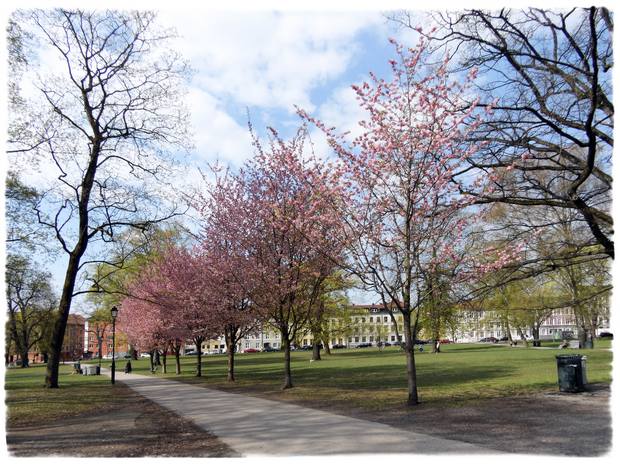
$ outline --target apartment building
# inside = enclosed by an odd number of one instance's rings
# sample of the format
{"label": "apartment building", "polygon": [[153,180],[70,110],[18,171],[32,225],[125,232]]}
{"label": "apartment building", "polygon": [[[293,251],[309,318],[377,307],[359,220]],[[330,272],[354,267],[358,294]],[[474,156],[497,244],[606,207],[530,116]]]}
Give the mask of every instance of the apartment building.
{"label": "apartment building", "polygon": [[[396,310],[393,316],[383,304],[362,304],[352,306],[344,312],[342,317],[331,318],[327,323],[330,347],[339,346],[353,348],[368,344],[375,346],[380,343],[398,344],[403,338],[403,316]],[[460,317],[458,328],[454,333],[441,334],[441,337],[459,342],[476,342],[483,338],[490,337],[502,338],[507,336],[506,331],[490,311],[464,311]],[[553,311],[540,327],[540,338],[559,340],[570,334],[577,335],[577,327],[574,316],[570,308],[566,308]],[[240,340],[237,346],[237,351],[242,352],[247,349],[262,350],[266,348],[281,349],[281,340],[279,331],[271,325],[264,325],[251,334]],[[223,353],[227,350],[224,338],[205,342],[202,346],[203,353]],[[313,345],[313,335],[309,332],[298,336],[294,344],[298,346]],[[516,340],[521,339],[515,327],[511,328],[511,337]],[[524,335],[528,337],[532,336],[528,327]],[[604,322],[603,326],[608,328],[608,322]],[[428,338],[423,333],[420,338]]]}
{"label": "apartment building", "polygon": [[[112,324],[100,325],[96,328],[92,326],[86,320],[85,337],[85,356],[94,358],[98,357],[99,344],[97,336],[97,332],[102,338],[102,357],[106,358],[111,357],[113,344],[112,329]],[[119,330],[117,325],[115,329],[114,342],[114,352],[117,354],[127,354],[130,350],[128,339],[125,333]]]}

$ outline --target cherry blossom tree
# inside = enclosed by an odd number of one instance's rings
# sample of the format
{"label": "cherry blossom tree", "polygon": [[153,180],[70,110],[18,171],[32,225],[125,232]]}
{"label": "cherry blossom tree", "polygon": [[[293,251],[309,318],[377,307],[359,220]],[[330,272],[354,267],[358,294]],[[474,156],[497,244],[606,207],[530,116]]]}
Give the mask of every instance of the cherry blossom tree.
{"label": "cherry blossom tree", "polygon": [[248,290],[249,303],[259,320],[273,324],[280,331],[284,353],[284,389],[293,387],[290,362],[291,343],[299,331],[304,329],[323,282],[333,271],[334,263],[330,257],[339,247],[339,221],[333,204],[339,193],[330,167],[320,163],[312,156],[304,156],[305,128],[300,128],[290,140],[284,140],[271,128],[267,150],[254,135],[255,155],[240,171],[222,185],[213,202],[219,209],[212,218],[217,218],[217,224],[213,224],[204,232],[211,242],[225,252],[227,267],[218,267],[223,273],[215,279],[221,283],[216,287],[231,295],[229,311],[223,311],[224,315],[237,315],[244,310],[242,304]]}
{"label": "cherry blossom tree", "polygon": [[161,335],[155,339],[161,343],[170,344],[175,352],[177,363],[179,369],[179,353],[182,340],[190,340],[197,346],[197,355],[196,376],[202,376],[201,346],[204,341],[217,335],[218,325],[211,299],[213,294],[209,280],[209,271],[202,268],[203,264],[192,250],[169,243],[157,257],[143,272],[130,287],[131,297],[123,301],[123,313],[127,304],[130,308],[145,309],[144,313],[152,317],[147,323],[145,316],[137,318],[138,332],[153,336],[159,334],[159,328],[163,328]]}
{"label": "cherry blossom tree", "polygon": [[[462,196],[452,179],[455,170],[479,148],[465,141],[467,133],[475,129],[480,122],[472,117],[477,102],[467,104],[463,97],[468,96],[471,102],[470,85],[476,74],[472,72],[461,82],[450,79],[447,59],[432,68],[423,64],[427,45],[423,38],[415,48],[405,48],[392,40],[397,58],[390,61],[392,75],[390,80],[384,80],[371,73],[369,81],[354,87],[360,105],[367,113],[369,119],[359,122],[362,133],[350,141],[347,134],[341,134],[299,109],[300,116],[314,123],[323,131],[341,163],[342,184],[346,194],[346,231],[348,239],[349,268],[367,289],[378,293],[386,307],[402,314],[408,385],[408,405],[416,405],[418,400],[414,344],[422,311],[435,293],[429,278],[439,267],[453,270],[453,282],[493,269],[511,257],[511,253],[498,250],[487,250],[487,256],[494,258],[487,263],[481,263],[464,253],[473,226],[481,212],[469,208],[471,200]],[[471,178],[471,184],[482,185],[484,180]]]}
{"label": "cherry blossom tree", "polygon": [[337,257],[343,243],[341,235],[341,220],[336,207],[341,196],[340,186],[336,182],[335,173],[330,164],[321,163],[312,156],[304,156],[304,143],[306,139],[306,129],[302,126],[292,139],[284,141],[275,130],[271,130],[268,150],[264,149],[258,139],[254,138],[256,154],[243,175],[250,207],[254,213],[254,237],[250,255],[258,273],[258,284],[252,298],[266,320],[275,323],[280,332],[285,355],[284,390],[293,386],[290,365],[290,346],[300,330],[304,330],[318,298],[322,291],[322,283],[333,273],[335,264],[333,257]]}
{"label": "cherry blossom tree", "polygon": [[228,361],[228,371],[227,378],[229,382],[235,381],[234,363],[237,344],[242,338],[254,331],[260,319],[251,302],[251,297],[255,284],[255,273],[248,261],[246,252],[245,231],[244,224],[250,218],[237,216],[244,194],[238,179],[228,173],[221,174],[214,168],[214,182],[205,182],[205,189],[199,193],[194,203],[201,216],[202,228],[197,257],[203,270],[209,270],[209,290],[211,290],[210,304],[217,315],[217,322],[226,342]]}
{"label": "cherry blossom tree", "polygon": [[131,345],[141,351],[146,351],[150,353],[151,363],[151,369],[154,370],[153,357],[154,351],[159,349],[167,341],[166,328],[162,315],[162,309],[160,305],[152,300],[152,296],[143,286],[144,281],[136,281],[131,285],[131,289],[133,297],[127,297],[122,302],[118,318],[118,328],[127,335],[128,341]]}

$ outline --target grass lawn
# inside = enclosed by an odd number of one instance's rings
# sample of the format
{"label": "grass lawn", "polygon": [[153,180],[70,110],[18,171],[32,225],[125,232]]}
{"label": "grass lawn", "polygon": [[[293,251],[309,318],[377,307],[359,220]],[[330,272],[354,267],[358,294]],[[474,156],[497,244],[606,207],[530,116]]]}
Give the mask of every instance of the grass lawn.
{"label": "grass lawn", "polygon": [[72,364],[60,365],[59,389],[44,389],[45,366],[36,366],[24,369],[20,368],[6,369],[5,385],[7,413],[7,421],[10,426],[19,426],[39,423],[44,424],[62,416],[76,415],[90,411],[100,413],[110,408],[118,408],[123,401],[123,396],[116,396],[118,386],[112,386],[108,377],[102,376],[83,376],[70,373],[74,370]]}
{"label": "grass lawn", "polygon": [[[406,397],[405,355],[398,348],[336,350],[331,356],[323,355],[323,360],[310,363],[311,352],[292,352],[292,364],[294,389],[279,393],[283,375],[283,353],[236,354],[236,383],[226,383],[226,355],[203,356],[203,378],[194,377],[196,357],[182,357],[182,375],[174,375],[174,357],[168,357],[168,374],[163,375],[159,372],[153,375],[220,389],[256,393],[278,394],[281,400],[338,403],[345,403],[351,408],[378,409],[399,407]],[[440,406],[486,398],[510,396],[557,390],[556,354],[580,353],[587,356],[587,374],[589,383],[610,383],[612,354],[609,341],[603,341],[591,350],[572,350],[512,348],[497,344],[456,344],[442,345],[442,354],[433,354],[427,351],[416,354],[419,395],[422,402]],[[132,362],[134,373],[150,375],[147,358]],[[121,361],[119,370],[125,365]]]}

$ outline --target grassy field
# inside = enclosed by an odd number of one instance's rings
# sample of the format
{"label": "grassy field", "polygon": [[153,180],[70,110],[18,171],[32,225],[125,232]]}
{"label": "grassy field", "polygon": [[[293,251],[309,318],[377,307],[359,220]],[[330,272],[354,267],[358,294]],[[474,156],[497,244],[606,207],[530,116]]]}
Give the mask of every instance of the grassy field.
{"label": "grassy field", "polygon": [[[174,357],[168,357],[168,374],[150,374],[147,358],[132,362],[134,373],[158,376],[220,389],[274,396],[280,400],[334,405],[369,410],[395,408],[403,404],[406,394],[405,355],[397,348],[335,350],[331,356],[323,355],[323,360],[310,363],[311,352],[292,352],[292,362],[294,389],[281,392],[283,353],[236,354],[236,383],[226,382],[226,355],[203,356],[203,378],[195,377],[195,357],[182,357],[182,375],[174,375]],[[425,403],[441,407],[479,399],[518,395],[557,390],[556,354],[580,353],[587,356],[587,375],[590,383],[611,383],[611,341],[600,341],[593,350],[571,350],[510,348],[502,345],[486,344],[452,344],[442,346],[442,354],[432,354],[427,350],[416,354],[420,400]],[[48,390],[43,388],[45,368],[41,366],[24,369],[7,369],[5,383],[8,423],[14,426],[47,421],[59,416],[116,408],[124,401],[117,386],[112,386],[108,377],[71,375],[72,365],[61,365],[60,389]],[[121,370],[125,361],[119,361],[116,366]],[[111,361],[104,361],[104,367],[109,367]]]}
{"label": "grassy field", "polygon": [[[442,354],[432,354],[427,350],[416,355],[420,400],[440,406],[479,399],[557,390],[556,354],[580,353],[587,356],[587,375],[590,383],[611,383],[611,354],[609,341],[602,341],[593,350],[571,350],[510,348],[502,345],[484,344],[452,344],[442,346]],[[376,409],[391,408],[402,404],[406,396],[405,355],[398,348],[366,349],[333,351],[331,356],[324,355],[323,360],[310,363],[311,352],[292,352],[292,364],[294,389],[278,394],[280,399],[294,401],[345,402],[352,408]],[[273,394],[279,391],[282,382],[283,354],[277,353],[238,354],[236,358],[236,383],[226,383],[226,355],[203,357],[203,378],[195,378],[195,357],[182,357],[183,372],[180,376],[174,375],[174,357],[168,357],[168,374],[162,375],[160,371],[154,375],[226,390]],[[147,358],[133,362],[134,373],[150,375]],[[121,361],[119,369],[125,365]]]}
{"label": "grassy field", "polygon": [[70,373],[74,370],[71,364],[60,365],[59,389],[44,389],[45,366],[36,366],[25,369],[15,368],[6,370],[5,386],[8,424],[14,426],[39,423],[43,424],[61,416],[74,415],[90,411],[96,411],[100,412],[108,408],[117,407],[123,402],[122,396],[117,396],[118,386],[112,386],[108,377],[98,376],[83,376]]}

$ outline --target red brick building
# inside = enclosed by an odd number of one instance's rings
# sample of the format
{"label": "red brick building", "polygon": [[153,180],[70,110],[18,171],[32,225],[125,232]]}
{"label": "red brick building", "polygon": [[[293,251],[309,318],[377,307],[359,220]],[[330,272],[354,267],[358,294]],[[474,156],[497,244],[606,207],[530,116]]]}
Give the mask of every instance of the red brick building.
{"label": "red brick building", "polygon": [[[79,315],[73,314],[69,314],[60,356],[61,362],[75,360],[82,358],[84,352],[85,318]],[[46,362],[44,354],[40,353],[38,348],[35,347],[28,355],[30,363],[42,363]],[[8,361],[10,363],[19,361],[19,356],[16,354],[9,354]]]}
{"label": "red brick building", "polygon": [[[99,349],[98,340],[98,334],[102,336],[102,358],[112,354],[112,324],[104,325],[98,323],[97,327],[89,325],[86,335],[87,339],[87,344],[86,351],[89,357],[97,358]],[[115,353],[129,353],[129,348],[126,335],[117,329],[115,332]]]}
{"label": "red brick building", "polygon": [[61,360],[76,360],[82,358],[84,352],[85,318],[79,315],[70,314],[68,318],[61,353]]}

